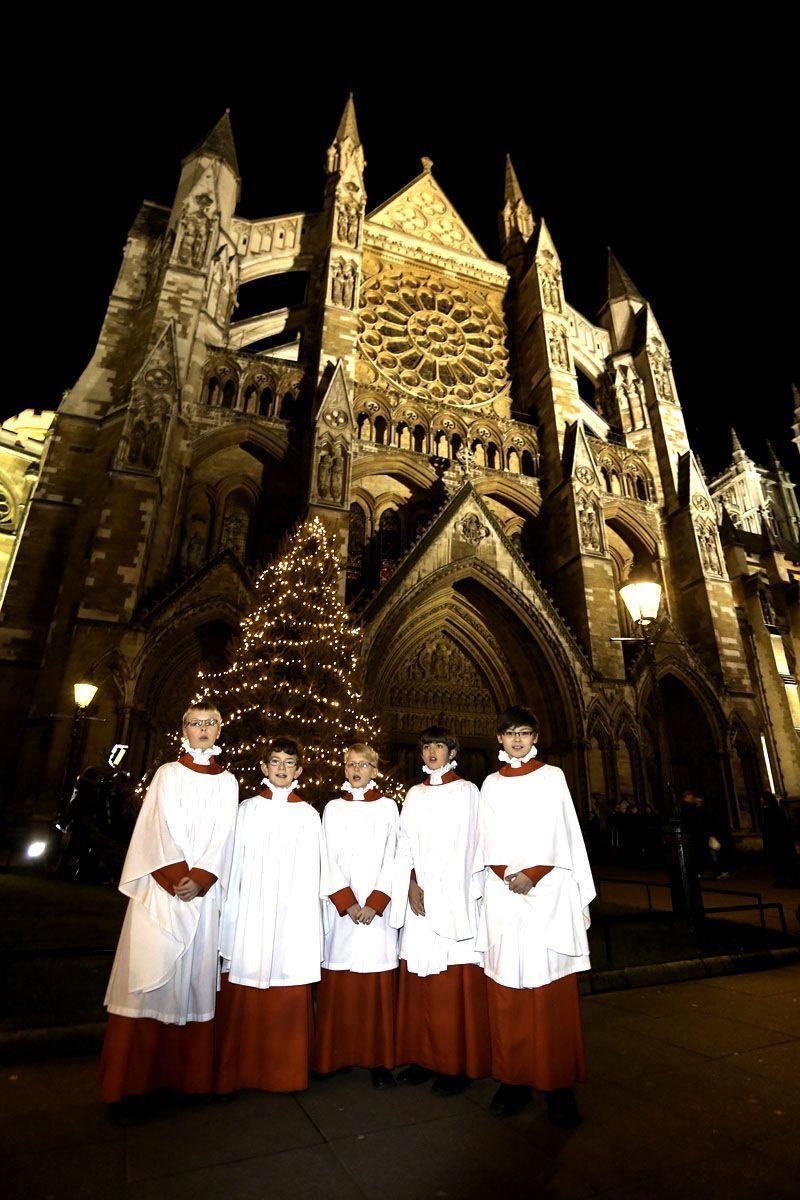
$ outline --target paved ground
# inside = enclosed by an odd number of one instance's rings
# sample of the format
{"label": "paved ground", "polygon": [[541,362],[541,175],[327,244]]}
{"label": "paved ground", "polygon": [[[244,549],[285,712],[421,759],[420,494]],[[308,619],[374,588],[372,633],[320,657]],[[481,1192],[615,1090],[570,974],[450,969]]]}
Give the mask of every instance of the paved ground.
{"label": "paved ground", "polygon": [[14,1198],[169,1200],[241,1200],[306,1196],[420,1199],[484,1197],[510,1191],[528,1197],[611,1197],[615,1200],[798,1200],[800,1166],[800,966],[594,997],[583,1000],[590,1079],[578,1092],[585,1123],[569,1134],[551,1128],[538,1099],[513,1120],[496,1120],[487,1110],[495,1085],[481,1080],[460,1098],[439,1098],[426,1088],[374,1093],[365,1071],[335,1078],[292,1097],[244,1093],[228,1106],[165,1104],[145,1125],[122,1131],[110,1125],[95,1092],[96,1059],[84,1058],[3,1069],[0,1078],[0,1150],[5,1193]]}

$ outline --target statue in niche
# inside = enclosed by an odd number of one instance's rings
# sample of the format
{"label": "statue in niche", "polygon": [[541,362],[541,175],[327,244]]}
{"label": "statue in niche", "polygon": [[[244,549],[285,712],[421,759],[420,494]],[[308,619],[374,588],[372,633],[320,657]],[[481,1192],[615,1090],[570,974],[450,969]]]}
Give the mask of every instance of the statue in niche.
{"label": "statue in niche", "polygon": [[328,447],[323,452],[319,460],[317,472],[317,494],[322,499],[329,499],[331,495],[331,481],[333,465],[333,459]]}
{"label": "statue in niche", "polygon": [[569,363],[566,332],[560,325],[554,325],[550,327],[549,342],[549,347],[551,359],[554,365],[562,369],[568,369]]}
{"label": "statue in niche", "polygon": [[358,208],[351,204],[342,204],[337,210],[337,234],[338,240],[348,245],[355,246],[358,238]]}
{"label": "statue in niche", "polygon": [[579,513],[580,539],[583,548],[597,551],[601,549],[600,531],[596,512],[593,506],[586,508],[580,508]]}
{"label": "statue in niche", "polygon": [[331,299],[334,304],[343,307],[352,308],[354,299],[356,272],[354,264],[339,258],[335,263],[331,278]]}
{"label": "statue in niche", "polygon": [[344,477],[344,453],[343,448],[339,447],[332,462],[330,491],[331,497],[334,501],[341,502],[343,493]]}
{"label": "statue in niche", "polygon": [[156,419],[149,424],[144,439],[142,450],[142,465],[149,470],[154,470],[159,464],[162,436],[162,426],[161,421]]}
{"label": "statue in niche", "polygon": [[226,511],[223,521],[221,540],[221,548],[229,548],[244,562],[246,555],[247,540],[249,527],[249,518],[247,513],[240,505],[236,504]]}
{"label": "statue in niche", "polygon": [[181,575],[186,576],[192,574],[201,566],[204,560],[207,541],[207,531],[205,523],[202,518],[196,516],[192,519],[194,527],[191,531],[187,528],[185,532],[180,557]]}
{"label": "statue in niche", "polygon": [[147,426],[142,418],[138,418],[134,423],[131,431],[128,455],[128,464],[137,466],[142,459],[147,431]]}

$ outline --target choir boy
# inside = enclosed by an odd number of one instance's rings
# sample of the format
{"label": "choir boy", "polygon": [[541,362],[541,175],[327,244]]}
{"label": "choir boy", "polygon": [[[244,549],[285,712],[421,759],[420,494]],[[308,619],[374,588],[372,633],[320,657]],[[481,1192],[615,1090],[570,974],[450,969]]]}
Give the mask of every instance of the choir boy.
{"label": "choir boy", "polygon": [[229,877],[237,812],[238,786],[235,778],[216,761],[221,749],[215,743],[221,727],[221,714],[212,704],[192,705],[183,716],[182,754],[177,761],[165,763],[154,773],[134,829],[118,886],[129,901],[105,999],[110,1014],[100,1067],[102,1097],[126,1123],[135,1116],[136,1098],[163,1086],[184,1093],[211,1093],[213,1081],[213,1050],[220,911]]}
{"label": "choir boy", "polygon": [[396,1086],[393,1075],[397,976],[397,930],[390,925],[386,911],[391,895],[399,813],[394,799],[383,795],[374,778],[379,761],[375,750],[363,743],[355,743],[346,750],[342,796],[328,801],[323,814],[323,856],[321,894],[324,902],[325,950],[318,995],[316,1040],[312,1066],[322,1075],[353,1066],[371,1069],[373,1086],[383,1088]]}
{"label": "choir boy", "polygon": [[215,1094],[222,1097],[243,1088],[280,1092],[298,1091],[307,1087],[310,1051],[313,1043],[312,983],[319,980],[322,955],[322,930],[319,894],[321,835],[319,815],[297,790],[302,768],[302,751],[298,742],[285,736],[273,739],[261,768],[265,773],[262,790],[242,803],[237,824],[230,888],[223,912],[220,945],[222,968],[216,1032]]}
{"label": "choir boy", "polygon": [[435,1076],[434,1091],[457,1095],[472,1079],[488,1075],[491,1065],[485,979],[476,942],[483,872],[477,858],[479,790],[456,773],[458,741],[443,728],[432,725],[420,735],[423,781],[409,789],[402,807],[391,921],[401,927],[397,1046],[397,1062],[409,1064],[398,1076],[399,1082],[418,1085]]}
{"label": "choir boy", "polygon": [[576,972],[590,969],[588,945],[589,905],[596,894],[581,832],[563,771],[536,760],[537,720],[529,710],[516,706],[499,716],[496,729],[502,767],[484,781],[481,796],[481,858],[487,868],[479,944],[485,957],[492,1044],[492,1073],[501,1084],[491,1103],[493,1111],[504,1116],[515,1113],[530,1099],[532,1088],[545,1094],[550,1120],[560,1126],[576,1126],[580,1118],[571,1088],[586,1077]]}

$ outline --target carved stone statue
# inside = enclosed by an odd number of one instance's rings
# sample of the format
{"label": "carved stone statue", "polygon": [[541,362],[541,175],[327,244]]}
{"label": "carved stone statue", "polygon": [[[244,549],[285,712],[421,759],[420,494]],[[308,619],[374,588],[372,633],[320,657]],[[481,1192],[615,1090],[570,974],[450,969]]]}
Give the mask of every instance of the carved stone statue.
{"label": "carved stone statue", "polygon": [[343,448],[339,447],[332,462],[330,489],[331,499],[337,502],[341,502],[343,494],[344,476],[344,453]]}
{"label": "carved stone statue", "polygon": [[326,448],[323,452],[319,460],[317,472],[317,493],[320,499],[329,499],[331,492],[331,480],[333,464],[331,452]]}

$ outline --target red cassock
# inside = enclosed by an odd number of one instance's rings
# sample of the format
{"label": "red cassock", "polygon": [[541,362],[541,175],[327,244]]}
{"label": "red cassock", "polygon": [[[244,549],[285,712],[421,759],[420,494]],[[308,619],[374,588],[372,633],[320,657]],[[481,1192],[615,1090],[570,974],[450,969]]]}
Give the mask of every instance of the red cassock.
{"label": "red cassock", "polygon": [[[587,1079],[577,974],[570,974],[542,986],[521,988],[504,986],[490,978],[486,980],[492,1051],[492,1075],[500,1082],[512,1085],[527,1085],[544,1092],[570,1087]],[[532,761],[514,768],[506,764],[498,772],[504,778],[520,777],[538,771],[543,764]],[[553,868],[547,864],[522,869],[536,886]],[[494,863],[491,868],[500,879],[504,879],[507,866]]]}
{"label": "red cassock", "polygon": [[[391,896],[376,885],[380,882],[388,885],[394,853],[398,809],[376,788],[368,788],[359,800],[345,794],[327,805],[323,818],[325,902],[328,922],[324,962],[336,963],[338,969],[322,969],[317,995],[316,1035],[312,1060],[313,1068],[323,1075],[347,1066],[392,1068],[395,1064],[395,1033],[397,998],[397,933],[387,925],[385,914]],[[370,926],[353,924],[347,910],[359,901],[353,888],[358,887],[365,903],[377,913]],[[339,883],[347,884],[327,893],[327,888]],[[369,970],[370,966],[385,968]]]}
{"label": "red cassock", "polygon": [[[102,1101],[113,1104],[128,1096],[142,1095],[160,1088],[168,1088],[185,1094],[207,1094],[212,1091],[214,1062],[214,1020],[188,1021],[184,1024],[170,1023],[148,1017],[132,1017],[110,1012],[108,1021],[99,1070]],[[199,896],[204,897],[217,880],[215,874],[197,867],[190,869],[183,859],[150,872],[153,879],[170,897],[174,897],[173,886],[187,875],[200,885]],[[221,775],[224,769],[214,762],[208,765],[196,764],[188,754],[180,757],[179,764],[200,775]]]}
{"label": "red cassock", "polygon": [[[486,982],[473,936],[456,941],[427,929],[429,918],[414,917],[409,906],[402,935],[396,1049],[397,1064],[413,1063],[440,1074],[482,1078],[491,1072],[491,1057]],[[454,771],[447,771],[438,786],[430,786],[428,779],[408,792],[402,814],[398,854],[415,865],[410,877],[417,882],[417,867],[435,879],[443,861],[453,860],[453,828],[458,829],[458,848],[463,851],[463,860],[448,886],[466,897],[472,873],[477,816],[477,789],[461,780]],[[409,968],[409,963],[421,962],[413,947],[422,940],[426,946],[433,943],[445,969],[423,973]],[[427,863],[425,859],[439,843],[442,848],[442,857]],[[467,912],[475,906],[470,894]]]}
{"label": "red cassock", "polygon": [[280,800],[280,789],[264,788],[259,795],[245,800],[240,808],[228,902],[223,916],[220,939],[223,968],[216,1012],[214,1091],[220,1095],[247,1088],[273,1092],[290,1092],[306,1089],[314,1032],[312,981],[318,980],[322,944],[319,909],[320,820],[315,811],[296,790]]}

